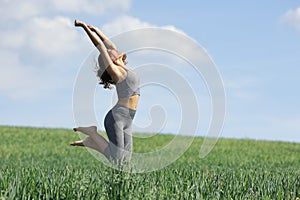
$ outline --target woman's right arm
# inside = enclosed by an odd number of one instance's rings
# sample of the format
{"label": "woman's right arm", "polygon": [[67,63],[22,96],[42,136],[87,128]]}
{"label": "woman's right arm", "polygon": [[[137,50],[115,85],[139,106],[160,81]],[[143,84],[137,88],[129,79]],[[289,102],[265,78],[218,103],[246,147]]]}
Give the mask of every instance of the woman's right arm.
{"label": "woman's right arm", "polygon": [[[103,61],[105,66],[102,66],[108,71],[112,78],[115,83],[116,83],[123,77],[125,73],[124,72],[122,73],[119,69],[113,62],[110,57],[108,53],[107,48],[104,42],[101,37],[99,38],[92,33],[93,30],[88,27],[84,22],[77,20],[75,20],[75,26],[78,26],[83,28],[91,40],[92,42],[99,51],[100,53],[100,55]],[[106,38],[105,36],[104,39]]]}
{"label": "woman's right arm", "polygon": [[92,25],[88,25],[88,28],[97,34],[100,39],[102,40],[107,49],[117,49],[115,45],[102,31],[98,28]]}

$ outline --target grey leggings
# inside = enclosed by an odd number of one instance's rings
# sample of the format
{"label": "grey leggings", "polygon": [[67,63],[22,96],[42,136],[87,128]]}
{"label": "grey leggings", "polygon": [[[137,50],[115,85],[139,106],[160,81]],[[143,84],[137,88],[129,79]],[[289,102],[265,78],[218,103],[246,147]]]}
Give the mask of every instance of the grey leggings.
{"label": "grey leggings", "polygon": [[104,121],[104,125],[109,139],[109,146],[105,149],[104,154],[108,160],[116,162],[128,162],[131,160],[132,144],[132,121],[134,117],[136,111],[119,105],[118,104],[112,108],[107,114]]}

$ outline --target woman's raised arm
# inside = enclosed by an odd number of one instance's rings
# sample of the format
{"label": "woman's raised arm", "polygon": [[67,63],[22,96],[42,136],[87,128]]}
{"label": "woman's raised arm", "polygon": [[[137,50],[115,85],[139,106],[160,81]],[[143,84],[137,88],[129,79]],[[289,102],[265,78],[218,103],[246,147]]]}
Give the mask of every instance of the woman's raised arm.
{"label": "woman's raised arm", "polygon": [[104,43],[101,38],[97,37],[93,32],[84,22],[77,20],[75,20],[75,26],[83,28],[93,43],[99,51],[100,53],[100,55],[103,61],[105,66],[103,66],[110,74],[114,82],[117,83],[124,75],[113,62],[111,59],[111,58],[108,53],[106,45]]}
{"label": "woman's raised arm", "polygon": [[98,28],[92,25],[88,25],[87,27],[98,35],[98,36],[103,42],[107,49],[117,49],[115,45],[102,31]]}
{"label": "woman's raised arm", "polygon": [[104,62],[106,68],[112,65],[113,63],[113,61],[112,61],[102,40],[96,36],[94,34],[90,28],[83,22],[78,20],[75,20],[75,26],[80,27],[82,27],[85,31],[91,40],[92,42],[99,51],[102,58]]}

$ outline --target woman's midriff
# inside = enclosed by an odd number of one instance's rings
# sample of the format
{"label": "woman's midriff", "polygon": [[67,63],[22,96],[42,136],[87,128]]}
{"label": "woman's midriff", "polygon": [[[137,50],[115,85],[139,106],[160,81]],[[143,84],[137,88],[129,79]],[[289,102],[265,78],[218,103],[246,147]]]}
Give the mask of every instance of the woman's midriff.
{"label": "woman's midriff", "polygon": [[139,95],[135,95],[127,98],[122,98],[118,100],[117,104],[121,105],[122,106],[126,107],[133,110],[137,110],[137,107],[140,95],[139,97]]}

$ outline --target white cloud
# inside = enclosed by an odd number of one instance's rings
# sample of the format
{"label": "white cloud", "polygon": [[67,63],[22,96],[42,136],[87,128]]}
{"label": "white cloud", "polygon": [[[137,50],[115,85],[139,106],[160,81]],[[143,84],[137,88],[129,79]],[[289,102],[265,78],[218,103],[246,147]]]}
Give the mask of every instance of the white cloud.
{"label": "white cloud", "polygon": [[122,16],[115,19],[115,20],[102,26],[102,29],[104,33],[111,36],[112,35],[120,34],[120,33],[124,32],[141,28],[153,27],[156,26],[146,22],[143,22],[136,18],[129,16]]}
{"label": "white cloud", "polygon": [[280,17],[280,23],[287,24],[294,27],[299,31],[300,31],[300,7],[299,7],[295,9],[291,9],[287,11],[284,15]]}
{"label": "white cloud", "polygon": [[14,20],[20,21],[24,21],[32,17],[40,15],[46,16],[58,12],[82,14],[96,15],[97,16],[101,15],[105,15],[125,12],[129,10],[131,4],[131,0],[77,0],[46,0],[42,1],[38,0],[25,0],[27,1],[13,0],[8,1],[4,0],[1,0],[0,13],[1,11],[1,21]]}
{"label": "white cloud", "polygon": [[259,86],[260,82],[257,78],[247,76],[249,77],[242,77],[227,79],[224,80],[224,85],[226,89],[227,93],[227,95],[236,99],[251,100],[257,99],[259,96],[257,89]]}
{"label": "white cloud", "polygon": [[14,29],[0,30],[0,36],[3,40],[0,41],[0,55],[1,65],[0,72],[1,76],[0,85],[0,90],[2,95],[12,99],[34,99],[47,96],[53,91],[72,86],[72,75],[66,76],[75,67],[80,65],[81,60],[76,59],[81,52],[88,52],[89,50],[86,40],[80,35],[79,31],[75,30],[69,18],[59,16],[51,19],[47,18],[33,18],[19,25]]}
{"label": "white cloud", "polygon": [[[190,39],[187,34],[183,31],[171,25],[167,25],[161,26],[144,22],[136,18],[129,16],[120,16],[113,21],[109,23],[103,25],[101,29],[106,35],[110,36],[115,35],[119,35],[125,32],[139,29],[148,28],[154,28],[153,31],[149,31],[143,32],[141,29],[141,32],[137,31],[132,33],[126,40],[121,41],[117,41],[117,46],[120,45],[122,50],[122,46],[130,46],[133,44],[139,48],[148,43],[156,46],[177,52],[182,52],[181,56],[186,55],[193,60],[198,60],[194,63],[195,65],[205,62],[207,65],[208,60],[207,53],[205,49],[201,47],[203,51],[199,55],[199,45],[195,42],[191,47]],[[170,34],[170,37],[164,33],[160,32],[161,29],[168,30],[179,34]],[[188,44],[184,43],[187,42]]]}
{"label": "white cloud", "polygon": [[80,13],[86,13],[96,15],[100,15],[107,14],[113,12],[127,11],[130,7],[131,3],[131,0],[108,0],[110,1],[104,0],[63,0],[65,1],[59,0],[53,0],[54,7],[59,11],[67,12]]}
{"label": "white cloud", "polygon": [[108,35],[114,35],[122,33],[127,31],[139,29],[144,28],[161,28],[173,31],[186,35],[183,31],[171,25],[160,26],[153,24],[141,21],[140,19],[130,16],[124,15],[122,16],[120,16],[113,21],[109,23],[103,25],[102,28],[103,32],[104,32]]}
{"label": "white cloud", "polygon": [[232,77],[229,81],[229,79],[225,81],[225,84],[228,89],[241,89],[247,87],[247,88],[257,86],[259,81],[258,80],[257,78],[251,77],[237,77],[239,78],[232,79]]}
{"label": "white cloud", "polygon": [[[65,13],[80,13],[98,15],[107,14],[107,12],[120,11],[116,13],[123,16],[118,17],[110,23],[104,25],[103,29],[108,35],[115,34],[134,29],[148,27],[158,27],[133,17],[122,15],[122,11],[130,9],[131,0],[113,0],[108,2],[91,0],[86,1],[74,0],[60,1],[56,0],[52,1],[49,0],[43,1],[34,0],[22,1],[13,0],[9,1],[3,1],[0,10],[2,14],[0,29],[0,53],[1,66],[0,71],[1,75],[0,86],[0,90],[2,95],[12,99],[35,98],[42,96],[41,94],[47,94],[63,88],[66,83],[70,86],[75,77],[65,75],[71,74],[66,71],[74,70],[74,66],[79,66],[82,61],[77,59],[78,55],[87,55],[93,46],[83,31],[73,27],[73,20],[66,16],[61,16]],[[174,26],[165,26],[166,29],[178,31]],[[60,16],[54,16],[59,12]],[[10,21],[10,23],[4,23],[4,21]],[[64,66],[65,62],[69,65]]]}
{"label": "white cloud", "polygon": [[43,13],[45,8],[47,8],[47,4],[45,5],[42,4],[42,1],[36,0],[32,0],[24,1],[16,0],[4,1],[2,0],[1,2],[0,13],[1,11],[1,16],[0,20],[6,22],[8,21],[6,20],[17,20],[24,21],[29,18],[37,15]]}
{"label": "white cloud", "polygon": [[79,49],[79,45],[81,40],[79,36],[79,32],[73,28],[72,23],[69,18],[61,17],[55,17],[54,19],[42,18],[35,18],[22,30],[23,34],[26,34],[25,44],[25,48],[27,47],[32,50],[37,54],[41,54],[47,56],[51,56],[55,58],[68,55],[74,52]]}
{"label": "white cloud", "polygon": [[20,29],[19,27],[14,30],[0,30],[0,38],[1,36],[0,44],[0,48],[3,49],[15,49],[19,48],[24,44],[24,40],[25,38],[23,34],[24,33],[20,34]]}
{"label": "white cloud", "polygon": [[37,88],[41,87],[42,79],[36,68],[31,66],[25,66],[21,64],[17,54],[13,52],[5,51],[1,51],[1,55],[0,57],[1,61],[0,74],[1,78],[0,79],[0,89],[1,93],[13,99],[19,99],[36,97],[39,93]]}
{"label": "white cloud", "polygon": [[[12,50],[17,52],[20,54],[25,54],[28,56],[33,56],[40,59],[59,59],[63,57],[67,57],[77,52],[84,47],[86,40],[83,39],[78,30],[75,30],[71,21],[69,18],[59,16],[51,19],[49,18],[33,18],[19,25],[14,29],[0,29],[0,36],[2,39],[0,42],[0,50]],[[31,58],[33,60],[37,59]]]}

